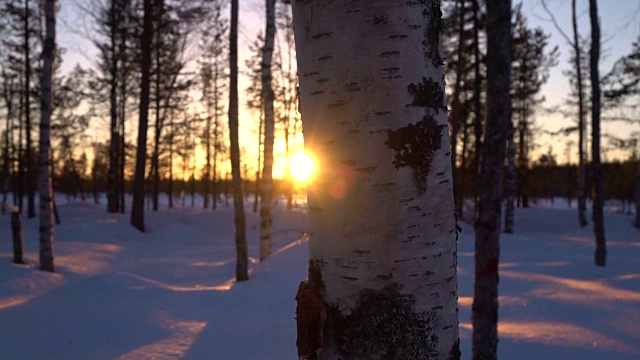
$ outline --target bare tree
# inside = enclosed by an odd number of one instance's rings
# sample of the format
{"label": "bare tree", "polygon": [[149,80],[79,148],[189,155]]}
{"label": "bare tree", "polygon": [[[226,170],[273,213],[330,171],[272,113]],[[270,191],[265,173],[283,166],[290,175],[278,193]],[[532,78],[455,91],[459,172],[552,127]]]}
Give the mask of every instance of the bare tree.
{"label": "bare tree", "polygon": [[511,114],[510,88],[511,76],[511,0],[486,0],[487,14],[487,83],[486,126],[478,182],[479,186],[475,228],[475,268],[474,297],[472,310],[473,330],[473,360],[496,360],[498,337],[497,327],[498,315],[498,280],[500,226],[502,190],[506,141],[510,130]]}
{"label": "bare tree", "polygon": [[239,123],[238,118],[238,13],[239,7],[238,0],[231,0],[230,34],[230,76],[229,99],[229,125],[230,147],[233,183],[234,216],[235,220],[235,238],[237,262],[236,265],[236,280],[241,281],[248,280],[248,257],[246,237],[246,229],[244,207],[244,200],[242,194],[242,181],[240,167],[240,156],[238,127]]}
{"label": "bare tree", "polygon": [[264,108],[264,162],[261,183],[260,224],[260,259],[263,260],[271,255],[272,242],[271,237],[273,194],[273,181],[272,177],[273,161],[274,129],[274,94],[272,80],[272,62],[274,46],[275,32],[275,0],[266,0],[266,20],[265,41],[262,53],[262,97]]}
{"label": "bare tree", "polygon": [[53,108],[53,89],[54,83],[53,79],[54,69],[53,63],[56,56],[56,0],[46,0],[44,4],[46,31],[42,54],[43,64],[41,83],[41,114],[39,148],[39,170],[40,224],[39,228],[40,246],[40,270],[54,272],[53,247],[54,238],[53,233],[53,193],[51,177],[50,121]]}
{"label": "bare tree", "polygon": [[[133,189],[133,198],[131,218],[131,224],[141,232],[145,232],[144,220],[145,170],[147,145],[147,138],[149,107],[151,56],[151,45],[154,36],[153,19],[154,8],[152,4],[152,0],[144,0],[143,5],[144,12],[143,21],[143,31],[141,36],[142,50],[142,56],[140,65],[142,73],[140,90],[139,121],[135,171]],[[159,0],[159,6],[163,7],[163,0]]]}
{"label": "bare tree", "polygon": [[594,223],[594,231],[596,240],[595,265],[600,266],[606,266],[606,244],[603,213],[604,197],[602,167],[600,156],[600,128],[601,106],[601,95],[599,71],[600,49],[600,28],[598,15],[597,0],[590,0],[589,13],[590,13],[591,31],[590,70],[590,76],[592,92],[592,104],[591,108],[592,122],[592,151],[593,195],[593,202],[592,219]]}

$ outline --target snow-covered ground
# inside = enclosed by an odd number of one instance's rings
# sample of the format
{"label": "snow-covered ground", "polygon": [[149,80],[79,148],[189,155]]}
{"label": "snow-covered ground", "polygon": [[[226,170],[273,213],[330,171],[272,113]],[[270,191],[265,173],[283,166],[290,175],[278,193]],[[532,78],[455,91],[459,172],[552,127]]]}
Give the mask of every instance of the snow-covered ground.
{"label": "snow-covered ground", "polygon": [[[88,202],[65,203],[61,198],[58,205],[63,224],[55,229],[56,275],[37,271],[37,219],[24,221],[27,265],[12,265],[9,216],[0,217],[0,359],[239,359],[295,359],[295,293],[300,280],[306,276],[307,243],[302,239],[306,221],[304,205],[287,212],[281,203],[276,210],[274,224],[275,255],[263,263],[257,264],[258,219],[247,203],[248,236],[251,260],[251,280],[243,283],[234,283],[235,261],[232,208],[223,207],[216,210],[186,207],[147,213],[148,233],[142,234],[130,227],[128,215],[109,214]],[[593,360],[640,359],[640,231],[631,226],[631,216],[607,213],[608,266],[603,269],[592,266],[594,243],[591,228],[579,229],[575,210],[560,206],[518,209],[516,215],[516,234],[502,237],[500,333],[500,359],[574,359]],[[471,226],[462,223],[459,248],[460,317],[463,358],[470,359],[470,323],[473,269],[473,235]]]}

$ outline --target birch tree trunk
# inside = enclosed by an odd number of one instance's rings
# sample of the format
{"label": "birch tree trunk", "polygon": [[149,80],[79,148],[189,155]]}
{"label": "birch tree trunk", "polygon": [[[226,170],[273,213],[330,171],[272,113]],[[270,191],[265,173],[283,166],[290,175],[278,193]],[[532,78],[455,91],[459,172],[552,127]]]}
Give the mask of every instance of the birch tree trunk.
{"label": "birch tree trunk", "polygon": [[472,309],[473,333],[473,360],[491,360],[497,358],[498,283],[499,247],[503,174],[506,142],[510,129],[511,103],[510,94],[511,48],[511,0],[487,0],[487,87],[486,126],[478,182],[478,204],[475,228],[475,266],[474,299]]}
{"label": "birch tree trunk", "polygon": [[272,246],[271,233],[272,218],[273,186],[272,172],[273,166],[274,124],[274,93],[272,81],[272,60],[274,47],[275,31],[275,0],[266,0],[266,19],[265,42],[262,54],[262,95],[264,110],[264,162],[261,187],[262,193],[260,207],[260,260],[264,260],[271,255]]}
{"label": "birch tree trunk", "polygon": [[581,53],[577,23],[576,0],[572,0],[572,16],[573,38],[573,49],[575,56],[575,64],[577,81],[579,121],[578,122],[579,138],[578,145],[579,149],[578,182],[577,194],[578,200],[578,218],[580,226],[583,227],[587,226],[586,213],[585,184],[586,174],[584,160],[584,134],[585,130],[584,107],[584,96],[583,79],[581,61]]}
{"label": "birch tree trunk", "polygon": [[442,22],[439,2],[393,2],[376,0],[324,1],[292,1],[300,83],[301,105],[306,148],[316,160],[318,172],[314,181],[308,185],[310,250],[308,282],[303,282],[298,293],[298,350],[300,358],[314,358],[317,349],[321,348],[319,359],[459,359],[456,276],[456,228],[440,36]]}
{"label": "birch tree trunk", "polygon": [[40,243],[40,270],[54,272],[53,249],[54,238],[53,233],[53,202],[52,183],[50,173],[51,164],[50,139],[50,121],[53,108],[53,64],[56,54],[56,0],[46,0],[44,4],[46,29],[42,55],[43,65],[41,84],[41,115],[39,149],[39,173],[40,219],[39,233]]}
{"label": "birch tree trunk", "polygon": [[116,22],[117,24],[116,15],[117,9],[115,0],[111,0],[109,12],[110,40],[110,71],[109,69],[110,83],[109,87],[110,93],[110,135],[109,158],[109,163],[107,187],[107,211],[111,213],[116,213],[119,209],[119,204],[118,181],[117,177],[119,166],[118,162],[119,148],[119,141],[120,137],[118,132],[117,109],[118,71],[118,60],[116,56],[117,39]]}
{"label": "birch tree trunk", "polygon": [[593,213],[594,231],[596,239],[595,265],[600,266],[606,266],[606,244],[603,213],[604,199],[603,180],[602,167],[600,157],[600,126],[601,96],[599,72],[600,46],[600,30],[597,6],[597,0],[590,0],[589,5],[590,12],[591,32],[590,71],[592,94],[592,161],[593,183],[594,192],[593,195]]}
{"label": "birch tree trunk", "polygon": [[33,145],[31,135],[31,106],[30,104],[31,90],[30,86],[32,73],[31,68],[30,43],[30,38],[33,31],[29,27],[30,12],[29,7],[29,0],[25,0],[24,36],[25,68],[24,90],[25,106],[25,139],[26,141],[24,159],[26,166],[26,170],[27,204],[27,218],[33,218],[36,216],[35,211],[35,207],[34,170],[34,165],[32,153]]}
{"label": "birch tree trunk", "polygon": [[238,126],[238,44],[238,13],[239,7],[238,0],[231,0],[230,44],[230,76],[229,99],[229,120],[230,150],[233,184],[234,216],[235,225],[236,263],[236,280],[241,281],[248,280],[248,252],[246,238],[246,231],[244,207],[242,192],[242,181],[240,171],[240,156]]}
{"label": "birch tree trunk", "polygon": [[145,171],[147,143],[150,85],[151,51],[151,44],[154,35],[153,22],[153,9],[152,0],[144,0],[143,4],[144,10],[143,20],[142,45],[142,55],[140,67],[142,71],[140,93],[139,116],[138,134],[136,156],[136,162],[133,189],[133,198],[131,216],[131,224],[141,232],[145,232],[144,219]]}

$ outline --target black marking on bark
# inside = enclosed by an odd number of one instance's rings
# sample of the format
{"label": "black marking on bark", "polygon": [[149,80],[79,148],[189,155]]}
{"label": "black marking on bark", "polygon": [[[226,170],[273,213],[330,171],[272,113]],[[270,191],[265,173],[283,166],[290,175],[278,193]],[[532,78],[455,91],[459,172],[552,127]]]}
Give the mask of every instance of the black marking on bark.
{"label": "black marking on bark", "polygon": [[357,269],[357,267],[353,266],[345,265],[341,265],[342,268],[353,270]]}
{"label": "black marking on bark", "polygon": [[341,107],[345,105],[346,103],[346,101],[342,100],[340,100],[336,102],[328,105],[328,107],[334,108],[339,107]]}
{"label": "black marking on bark", "polygon": [[412,274],[408,275],[409,278],[413,278],[419,276],[419,274]]}
{"label": "black marking on bark", "polygon": [[407,90],[413,97],[412,106],[429,108],[434,110],[438,114],[441,109],[446,111],[445,96],[444,90],[442,82],[436,81],[430,78],[423,77],[422,82],[417,84],[412,83],[408,85]]}
{"label": "black marking on bark", "polygon": [[329,37],[334,33],[332,32],[325,32],[323,33],[319,33],[315,35],[312,36],[313,39],[319,39],[327,37]]}
{"label": "black marking on bark", "polygon": [[437,243],[434,241],[430,242],[427,242],[423,244],[426,247],[431,247],[435,245]]}
{"label": "black marking on bark", "polygon": [[365,173],[369,174],[376,170],[378,168],[376,167],[367,167],[363,168],[356,168],[356,171]]}
{"label": "black marking on bark", "polygon": [[320,73],[316,71],[312,72],[311,72],[303,74],[303,77],[307,77],[317,75],[321,74]]}
{"label": "black marking on bark", "polygon": [[393,113],[390,111],[378,111],[373,113],[375,114],[374,115],[378,116],[382,116],[387,115]]}
{"label": "black marking on bark", "polygon": [[374,187],[388,187],[397,185],[397,183],[393,182],[389,183],[372,184],[371,186]]}
{"label": "black marking on bark", "polygon": [[445,156],[447,156],[447,157],[451,155],[451,152],[447,152],[446,151]]}
{"label": "black marking on bark", "polygon": [[421,211],[421,207],[417,205],[413,205],[415,206],[410,206],[409,209],[410,210],[412,211],[419,212]]}
{"label": "black marking on bark", "polygon": [[402,198],[404,199],[400,199],[399,202],[403,204],[406,204],[414,200],[414,198]]}
{"label": "black marking on bark", "polygon": [[438,172],[437,174],[436,172],[436,176],[442,176],[446,173],[442,172]]}
{"label": "black marking on bark", "polygon": [[400,79],[404,77],[399,75],[394,75],[392,76],[385,76],[381,78],[384,80],[389,80]]}
{"label": "black marking on bark", "polygon": [[411,242],[415,239],[420,237],[420,235],[410,235],[412,236],[407,236],[405,241],[402,241],[402,243],[407,243]]}
{"label": "black marking on bark", "polygon": [[434,227],[437,227],[441,226],[441,223],[438,223],[434,224]]}
{"label": "black marking on bark", "polygon": [[433,309],[431,310],[437,311],[442,310],[445,308],[442,306],[435,306],[431,308]]}
{"label": "black marking on bark", "polygon": [[393,50],[395,51],[380,52],[380,57],[384,58],[397,57],[398,57],[400,53],[401,52]]}
{"label": "black marking on bark", "polygon": [[460,343],[459,338],[452,346],[451,350],[450,351],[449,356],[447,360],[460,360],[462,356],[462,354],[459,348],[460,348]]}
{"label": "black marking on bark", "polygon": [[412,169],[414,178],[414,182],[419,194],[423,194],[426,190],[427,186],[427,178],[430,172],[432,159],[435,152],[441,148],[442,127],[437,124],[436,120],[432,117],[426,116],[423,120],[415,124],[410,124],[400,129],[388,131],[388,137],[384,144],[389,148],[395,151],[393,163],[396,169],[404,167],[408,167]]}
{"label": "black marking on bark", "polygon": [[327,310],[328,324],[332,331],[338,348],[345,359],[437,359],[438,355],[437,349],[438,341],[435,329],[438,325],[438,318],[435,312],[427,311],[418,312],[414,310],[416,300],[412,294],[404,294],[400,292],[401,288],[400,284],[392,284],[380,290],[366,289],[361,291],[355,307],[347,314],[337,306],[329,306]]}
{"label": "black marking on bark", "polygon": [[[444,62],[441,55],[440,46],[440,39],[443,28],[443,20],[442,18],[443,14],[441,10],[441,0],[431,0],[431,7],[430,16],[431,14],[430,28],[426,35],[425,45],[427,49],[427,57],[431,59],[434,66],[437,67],[444,65]],[[422,14],[426,17],[426,12]]]}
{"label": "black marking on bark", "polygon": [[393,274],[392,273],[389,273],[385,274],[378,274],[376,277],[377,280],[389,280],[393,278]]}
{"label": "black marking on bark", "polygon": [[360,91],[361,89],[358,85],[358,83],[356,82],[352,82],[344,85],[346,91],[353,92]]}
{"label": "black marking on bark", "polygon": [[411,224],[413,225],[409,225],[405,228],[409,229],[421,227],[420,226],[419,224]]}
{"label": "black marking on bark", "polygon": [[445,179],[447,180],[443,180],[438,183],[440,184],[444,184],[449,182],[449,179]]}
{"label": "black marking on bark", "polygon": [[380,69],[380,71],[386,72],[392,75],[400,71],[400,68],[398,67],[388,67],[390,68],[386,68]]}
{"label": "black marking on bark", "polygon": [[391,35],[390,34],[389,39],[394,40],[399,39],[403,39],[409,37],[406,35]]}
{"label": "black marking on bark", "polygon": [[322,79],[319,79],[315,82],[320,83],[324,83],[328,81],[330,79],[324,78],[320,78]]}
{"label": "black marking on bark", "polygon": [[323,56],[317,59],[319,61],[324,61],[329,60],[333,58],[333,56],[329,55],[325,56]]}
{"label": "black marking on bark", "polygon": [[323,281],[322,271],[327,262],[319,259],[310,259],[308,265],[308,278],[309,284],[311,288],[320,294],[324,294],[325,286],[324,279]]}
{"label": "black marking on bark", "polygon": [[378,15],[374,15],[373,22],[374,25],[382,24],[386,24],[388,20],[388,15],[384,13]]}
{"label": "black marking on bark", "polygon": [[377,134],[388,133],[389,129],[381,129],[379,130],[373,130],[369,131],[369,134]]}
{"label": "black marking on bark", "polygon": [[358,278],[347,276],[342,276],[343,279],[351,281],[355,281],[359,280]]}
{"label": "black marking on bark", "polygon": [[311,95],[319,95],[324,93],[326,91],[322,90],[317,90],[313,92],[312,91]]}
{"label": "black marking on bark", "polygon": [[402,259],[394,260],[394,263],[401,263],[414,260],[416,259],[415,257],[413,258]]}
{"label": "black marking on bark", "polygon": [[435,275],[435,272],[431,271],[427,271],[422,274],[426,276],[431,276]]}
{"label": "black marking on bark", "polygon": [[364,254],[368,254],[372,252],[368,250],[353,250],[354,253],[362,255]]}

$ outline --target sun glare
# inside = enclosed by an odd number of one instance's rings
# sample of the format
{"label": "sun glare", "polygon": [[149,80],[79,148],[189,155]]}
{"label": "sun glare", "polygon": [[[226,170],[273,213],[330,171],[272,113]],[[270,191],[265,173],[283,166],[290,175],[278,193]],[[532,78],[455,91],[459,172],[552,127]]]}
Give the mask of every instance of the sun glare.
{"label": "sun glare", "polygon": [[305,151],[301,151],[294,154],[291,159],[291,175],[296,182],[302,183],[306,183],[310,181],[313,175],[315,169],[315,165],[313,160]]}

